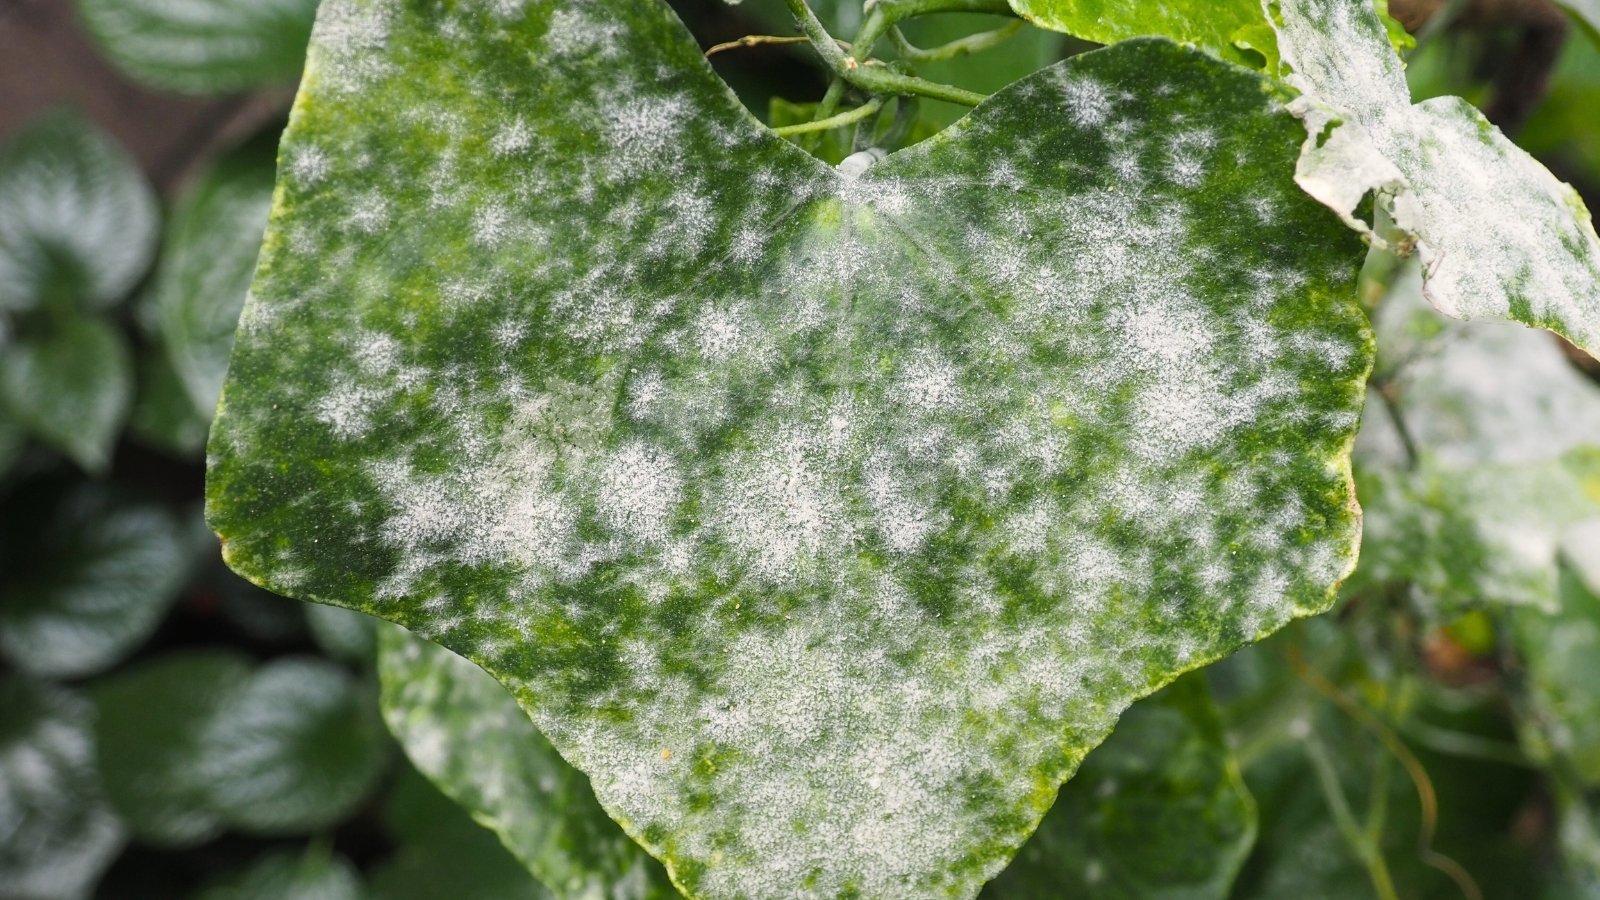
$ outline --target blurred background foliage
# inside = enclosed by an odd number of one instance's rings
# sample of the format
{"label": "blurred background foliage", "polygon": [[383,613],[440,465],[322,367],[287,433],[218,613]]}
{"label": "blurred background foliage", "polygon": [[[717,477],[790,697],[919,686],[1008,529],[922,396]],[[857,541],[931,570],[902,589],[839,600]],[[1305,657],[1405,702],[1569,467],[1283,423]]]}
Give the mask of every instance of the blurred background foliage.
{"label": "blurred background foliage", "polygon": [[[205,437],[272,196],[273,158],[317,0],[0,0],[0,898],[462,898],[667,896],[664,874],[601,813],[583,777],[562,763],[494,681],[450,653],[350,612],[273,597],[228,573],[200,516]],[[1063,791],[1055,810],[985,896],[1149,898],[1600,897],[1600,384],[1595,363],[1540,332],[1446,322],[1420,302],[1415,271],[1374,257],[1363,284],[1383,348],[1355,464],[1369,529],[1361,566],[1337,607],[1139,703]],[[1415,95],[1464,94],[1600,209],[1600,35],[1545,2],[1391,2],[1417,40],[1407,62]],[[754,112],[776,126],[809,119],[827,81],[803,45],[764,44],[717,52],[714,64]],[[985,93],[1089,45],[1024,27],[999,48],[926,66],[924,75]],[[676,0],[681,15],[704,45],[795,30],[780,0]],[[912,23],[909,40],[929,47],[1004,24],[978,15],[952,15]],[[923,102],[910,134],[921,138],[956,120],[960,108]],[[860,3],[826,0],[816,7],[835,33],[853,33]],[[854,147],[851,134],[804,138],[809,150],[837,162]]]}

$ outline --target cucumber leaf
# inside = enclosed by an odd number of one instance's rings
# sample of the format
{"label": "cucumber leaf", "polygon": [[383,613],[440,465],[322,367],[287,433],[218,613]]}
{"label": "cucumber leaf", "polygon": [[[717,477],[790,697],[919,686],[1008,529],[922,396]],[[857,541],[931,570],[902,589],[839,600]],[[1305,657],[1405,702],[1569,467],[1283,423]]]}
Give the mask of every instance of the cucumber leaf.
{"label": "cucumber leaf", "polygon": [[710,69],[681,23],[656,0],[425,8],[384,0],[324,3],[280,166],[279,190],[211,441],[207,513],[235,570],[279,593],[358,609],[400,623],[480,664],[509,688],[560,754],[590,776],[599,802],[695,896],[969,896],[1006,863],[1122,708],[1174,678],[1326,605],[1351,564],[1359,523],[1347,468],[1371,347],[1352,286],[1362,247],[1290,178],[1303,129],[1271,81],[1165,40],[1136,41],[1077,57],[1012,85],[946,131],[857,175],[832,169],[761,127]]}

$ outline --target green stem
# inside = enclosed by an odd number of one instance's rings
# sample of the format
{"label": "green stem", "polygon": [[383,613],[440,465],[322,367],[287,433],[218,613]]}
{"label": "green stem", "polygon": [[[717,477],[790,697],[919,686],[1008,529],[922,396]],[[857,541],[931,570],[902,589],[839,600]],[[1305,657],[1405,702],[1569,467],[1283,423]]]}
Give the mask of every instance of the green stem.
{"label": "green stem", "polygon": [[883,105],[884,100],[880,97],[873,97],[867,103],[853,109],[820,120],[773,128],[773,132],[781,136],[796,135],[819,131],[823,131],[856,123],[877,113]]}
{"label": "green stem", "polygon": [[[863,37],[854,42],[849,56],[839,48],[804,0],[786,0],[790,10],[826,66],[839,78],[871,94],[914,94],[973,107],[985,100],[984,95],[952,86],[892,72],[863,64],[877,39],[890,24],[880,13],[883,5],[873,6],[862,29]],[[902,0],[907,3],[942,2],[947,3],[951,0]]]}
{"label": "green stem", "polygon": [[897,26],[892,27],[889,33],[901,58],[907,61],[920,64],[937,62],[980,52],[1001,45],[1019,32],[1026,25],[1023,20],[1018,19],[992,30],[974,34],[931,48],[924,49],[912,45]]}

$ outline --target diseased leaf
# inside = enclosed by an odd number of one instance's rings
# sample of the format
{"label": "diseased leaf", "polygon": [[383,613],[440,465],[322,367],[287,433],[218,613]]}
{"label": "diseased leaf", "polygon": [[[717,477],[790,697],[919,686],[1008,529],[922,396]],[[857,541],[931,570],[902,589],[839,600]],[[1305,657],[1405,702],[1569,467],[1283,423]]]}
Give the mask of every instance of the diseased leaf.
{"label": "diseased leaf", "polygon": [[1203,674],[1189,675],[1128,709],[1107,741],[1089,755],[1018,856],[979,896],[997,899],[1074,897],[1199,900],[1225,897],[1256,836],[1255,810],[1227,743]]}
{"label": "diseased leaf", "polygon": [[314,847],[297,853],[281,852],[264,856],[242,872],[220,880],[195,895],[194,900],[367,900],[357,872],[343,857],[331,855],[324,849]]}
{"label": "diseased leaf", "polygon": [[764,130],[715,76],[679,22],[654,0],[600,0],[582,8],[472,4],[428,10],[388,0],[335,0],[324,5],[282,161],[278,199],[212,436],[208,514],[235,569],[277,592],[369,611],[439,640],[505,682],[560,753],[590,775],[598,800],[696,896],[970,896],[1015,853],[1082,756],[1135,698],[1327,603],[1350,566],[1358,524],[1346,466],[1369,357],[1368,333],[1352,293],[1359,243],[1289,178],[1303,131],[1270,81],[1166,41],[1138,41],[1078,57],[1007,88],[948,131],[848,178]]}
{"label": "diseased leaf", "polygon": [[59,112],[47,115],[0,147],[0,310],[30,310],[44,303],[104,308],[125,297],[149,265],[157,236],[157,205],[152,191],[130,159],[107,137],[73,113]]}
{"label": "diseased leaf", "polygon": [[97,760],[108,798],[132,834],[142,841],[167,846],[192,846],[219,834],[224,824],[209,803],[209,790],[202,779],[205,732],[215,717],[237,699],[250,677],[251,665],[247,659],[222,651],[193,651],[165,656],[113,676],[94,686],[93,696],[97,709]]}
{"label": "diseased leaf", "polygon": [[1376,191],[1405,243],[1413,242],[1426,274],[1426,297],[1441,311],[1460,318],[1504,318],[1555,331],[1592,354],[1600,353],[1600,246],[1589,213],[1575,191],[1516,146],[1464,99],[1441,96],[1412,106],[1401,61],[1389,45],[1381,22],[1365,0],[1278,0],[1278,38],[1288,81],[1308,95],[1299,106],[1310,131],[1298,178],[1308,192],[1348,218],[1366,191]]}
{"label": "diseased leaf", "polygon": [[66,689],[8,676],[0,680],[0,889],[8,900],[71,900],[88,897],[98,877],[123,845],[123,830],[103,801],[94,767],[93,709],[83,698]]}
{"label": "diseased leaf", "polygon": [[0,651],[18,669],[42,677],[79,677],[109,668],[141,644],[152,633],[175,598],[188,569],[191,555],[177,522],[167,511],[152,505],[115,502],[91,485],[71,493],[54,506],[43,521],[32,518],[5,523],[0,542],[0,597]]}
{"label": "diseased leaf", "polygon": [[273,189],[273,145],[256,141],[222,158],[185,196],[174,211],[152,289],[155,316],[164,345],[196,409],[209,420],[221,390],[235,330],[259,252]]}
{"label": "diseased leaf", "polygon": [[156,88],[195,94],[229,93],[276,83],[290,84],[300,70],[318,0],[77,0],[77,7],[87,29],[104,55],[127,75]]}
{"label": "diseased leaf", "polygon": [[383,687],[382,710],[390,729],[419,770],[496,834],[517,859],[559,898],[599,897],[677,897],[662,868],[620,830],[596,801],[588,778],[567,764],[540,733],[505,688],[471,662],[393,626],[380,629],[379,669]]}
{"label": "diseased leaf", "polygon": [[259,669],[233,700],[209,721],[202,740],[198,778],[208,788],[208,803],[232,826],[255,832],[284,833],[315,830],[337,823],[365,798],[381,772],[385,747],[374,704],[344,671],[324,660],[287,657]]}
{"label": "diseased leaf", "polygon": [[1422,302],[1414,265],[1390,292],[1375,319],[1384,353],[1378,376],[1390,401],[1385,405],[1374,391],[1357,446],[1358,483],[1366,517],[1362,561],[1352,581],[1352,590],[1371,584],[1411,584],[1445,613],[1473,604],[1531,605],[1551,611],[1559,606],[1557,559],[1564,546],[1592,558],[1594,539],[1582,537],[1585,522],[1600,522],[1600,388],[1572,367],[1549,336],[1509,323],[1482,322],[1465,325],[1441,318]]}
{"label": "diseased leaf", "polygon": [[0,404],[36,437],[64,453],[84,469],[95,475],[106,469],[118,433],[132,401],[134,382],[133,364],[124,338],[110,322],[86,315],[49,324],[43,332],[12,342],[0,357]]}

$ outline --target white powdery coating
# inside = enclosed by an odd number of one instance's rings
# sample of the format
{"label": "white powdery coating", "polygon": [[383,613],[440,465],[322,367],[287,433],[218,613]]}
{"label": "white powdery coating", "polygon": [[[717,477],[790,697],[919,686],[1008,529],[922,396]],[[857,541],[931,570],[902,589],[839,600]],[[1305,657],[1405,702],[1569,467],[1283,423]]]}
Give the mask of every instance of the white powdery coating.
{"label": "white powdery coating", "polygon": [[[1400,64],[1371,5],[1363,0],[1281,0],[1278,39],[1284,62],[1295,73],[1288,79],[1314,100],[1297,106],[1310,131],[1297,177],[1307,191],[1351,222],[1353,210],[1368,190],[1376,191],[1398,229],[1414,237],[1425,268],[1427,298],[1442,311],[1459,318],[1506,317],[1557,330],[1591,353],[1600,352],[1600,244],[1589,213],[1576,193],[1508,139],[1465,100],[1443,96],[1412,106]],[[1327,135],[1328,116],[1315,108],[1324,103],[1352,121]],[[1273,4],[1262,0],[1271,17]]]}
{"label": "white powdery coating", "polygon": [[425,472],[401,459],[372,463],[369,475],[394,510],[386,522],[383,542],[403,550],[408,559],[431,560],[443,553],[456,562],[470,566],[512,563],[537,571],[561,570],[570,555],[577,514],[562,492],[553,489],[551,478],[556,456],[544,439],[522,435],[509,437],[496,451],[481,450],[460,460],[443,472]]}
{"label": "white powdery coating", "polygon": [[840,486],[830,475],[833,468],[812,449],[803,435],[794,432],[773,435],[767,446],[737,455],[728,462],[727,488],[715,501],[716,517],[725,540],[744,556],[752,574],[779,584],[789,584],[804,578],[805,573],[848,551],[852,542],[853,527]]}
{"label": "white powdery coating", "polygon": [[[1148,102],[1097,78],[1040,76],[1036,100],[1058,104],[1083,133],[1020,143],[1014,158],[998,159],[981,122],[842,178],[761,131],[730,95],[719,108],[604,19],[605,3],[526,11],[551,18],[542,49],[513,36],[517,59],[536,52],[537,90],[488,71],[398,117],[427,145],[427,166],[369,166],[334,147],[318,192],[340,184],[345,207],[317,262],[330,274],[365,252],[351,282],[372,331],[331,358],[336,369],[303,405],[332,439],[404,433],[361,469],[376,494],[364,539],[399,559],[374,601],[499,672],[566,756],[591,775],[600,800],[671,859],[705,864],[694,889],[708,896],[893,896],[974,890],[985,873],[962,870],[977,844],[1021,838],[992,824],[995,811],[1035,812],[1040,777],[1053,777],[1110,724],[1120,705],[1185,663],[1276,627],[1318,595],[1349,564],[1348,538],[1301,509],[1289,466],[1243,458],[1238,441],[1297,429],[1304,382],[1353,382],[1365,362],[1357,343],[1308,339],[1276,307],[1301,302],[1308,273],[1238,266],[1250,248],[1187,198],[1240,160],[1229,130],[1141,116]],[[376,235],[405,235],[420,195],[442,246],[400,285]],[[1040,165],[1082,165],[1073,140],[1104,141],[1139,182],[1104,191]],[[616,660],[594,695],[572,698],[582,674],[530,662],[566,636]],[[482,131],[447,106],[559,95],[560,129],[537,99]],[[454,361],[413,380],[406,350],[422,341],[461,341]],[[1238,222],[1269,225],[1288,197],[1266,187]],[[1217,621],[1227,636],[1196,635],[1194,616]],[[1327,539],[1306,549],[1286,544],[1310,528]],[[1203,593],[1179,582],[1204,560]],[[306,296],[306,312],[352,308]],[[1023,592],[998,570],[1027,571]],[[629,51],[593,65],[613,45]]]}
{"label": "white powdery coating", "polygon": [[637,441],[625,446],[603,466],[597,500],[600,516],[613,527],[640,541],[659,544],[667,541],[670,516],[682,499],[683,480],[676,464],[671,458]]}

